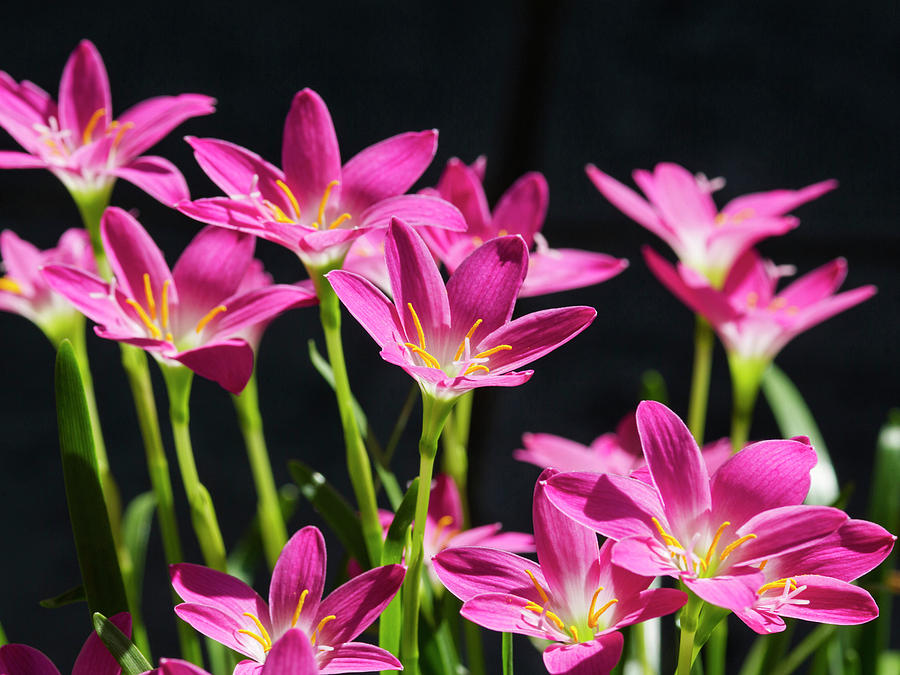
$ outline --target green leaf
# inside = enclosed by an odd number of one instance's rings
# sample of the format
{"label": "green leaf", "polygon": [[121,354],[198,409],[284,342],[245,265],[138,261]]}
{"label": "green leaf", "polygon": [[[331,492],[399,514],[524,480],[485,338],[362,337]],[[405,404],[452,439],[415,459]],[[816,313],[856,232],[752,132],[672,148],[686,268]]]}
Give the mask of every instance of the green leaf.
{"label": "green leaf", "polygon": [[59,346],[56,364],[56,398],[62,466],[68,507],[82,580],[90,612],[101,611],[111,614],[129,610],[97,466],[92,431],[79,367],[71,344],[65,339]]}
{"label": "green leaf", "polygon": [[382,465],[380,462],[376,461],[373,465],[380,481],[391,504],[392,508],[397,509],[402,501],[403,493],[394,474]]}
{"label": "green leaf", "polygon": [[357,559],[364,568],[371,567],[359,519],[355,511],[343,497],[329,484],[321,473],[315,471],[299,460],[291,460],[288,465],[290,473],[303,495],[325,520],[338,537],[348,554]]}
{"label": "green leaf", "polygon": [[136,602],[141,598],[148,541],[156,508],[156,496],[151,492],[145,492],[132,499],[125,511],[122,522],[123,544],[130,556],[132,568],[128,584],[129,596]]}
{"label": "green leaf", "polygon": [[109,651],[122,668],[122,675],[139,675],[152,669],[153,667],[136,646],[113,624],[102,613],[94,612],[93,617],[94,629]]}
{"label": "green leaf", "polygon": [[651,400],[666,404],[668,401],[668,392],[665,380],[659,371],[651,369],[644,372],[641,377],[641,385],[639,395],[639,400]]}
{"label": "green leaf", "polygon": [[900,651],[889,651],[880,654],[877,667],[877,675],[900,675]]}
{"label": "green leaf", "polygon": [[0,625],[0,646],[6,645],[8,641],[2,625]]}
{"label": "green leaf", "polygon": [[[327,359],[320,354],[313,339],[309,339],[308,344],[309,355],[313,366],[331,388],[335,388],[333,371]],[[367,419],[361,407],[358,403],[355,398],[351,396],[351,403],[357,422],[360,432],[364,437],[368,435],[368,426]]]}
{"label": "green leaf", "polygon": [[783,436],[788,437],[801,435],[808,436],[817,453],[818,462],[811,472],[812,484],[806,502],[812,504],[829,505],[839,497],[839,485],[826,444],[817,425],[802,396],[790,379],[775,365],[771,364],[764,374],[762,380],[762,389]]}
{"label": "green leaf", "polygon": [[513,675],[513,637],[511,633],[504,632],[502,635],[502,667],[503,675]]}
{"label": "green leaf", "polygon": [[83,585],[79,585],[69,589],[54,597],[41,600],[39,603],[43,608],[54,609],[59,608],[74,603],[87,601]]}

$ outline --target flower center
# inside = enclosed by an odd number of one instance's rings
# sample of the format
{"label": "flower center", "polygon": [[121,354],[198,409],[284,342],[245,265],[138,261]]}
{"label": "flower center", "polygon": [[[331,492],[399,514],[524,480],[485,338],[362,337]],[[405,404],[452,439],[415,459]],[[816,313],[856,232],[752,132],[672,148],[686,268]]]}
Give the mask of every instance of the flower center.
{"label": "flower center", "polygon": [[23,291],[20,285],[16,281],[9,277],[0,277],[0,291],[5,291],[20,295],[22,295]]}
{"label": "flower center", "polygon": [[168,279],[163,283],[160,295],[159,310],[159,317],[157,313],[157,306],[149,274],[144,272],[143,277],[146,304],[146,308],[132,298],[128,298],[124,301],[134,309],[141,321],[154,339],[164,339],[168,342],[174,343],[174,338],[169,328],[169,314],[168,291],[172,281]]}
{"label": "flower center", "polygon": [[[290,204],[291,213],[287,213],[280,207],[272,201],[263,199],[263,203],[270,211],[276,222],[290,224],[301,224],[301,208],[298,200],[290,188],[284,181],[277,179],[276,184]],[[335,229],[351,218],[351,214],[344,212],[330,223],[327,223],[325,213],[332,189],[341,183],[334,179],[326,187],[318,207],[317,219],[308,225],[315,230]]]}
{"label": "flower center", "polygon": [[[786,605],[805,605],[809,604],[809,600],[798,599],[798,597],[807,587],[806,585],[798,586],[794,580],[790,578],[783,578],[772,582],[766,583],[757,590],[757,594],[759,598],[758,604],[771,611],[776,611],[780,608]],[[775,595],[763,597],[767,592],[779,590],[780,588],[782,593]]]}
{"label": "flower center", "polygon": [[546,619],[552,626],[576,643],[592,639],[599,626],[599,619],[609,608],[618,603],[618,599],[612,598],[598,608],[597,603],[598,597],[605,587],[599,586],[594,592],[590,605],[586,622],[573,621],[567,626],[565,621],[556,613],[548,609],[551,602],[548,594],[538,581],[531,570],[526,569],[525,572],[529,577],[541,599],[542,605],[532,601],[528,601],[524,608],[523,616],[526,620],[538,616],[537,628],[542,628],[542,622]]}
{"label": "flower center", "polygon": [[656,527],[672,559],[678,568],[695,576],[713,576],[718,564],[722,562],[739,547],[748,541],[756,539],[757,535],[751,533],[738,538],[729,543],[718,556],[718,560],[714,562],[713,558],[716,553],[725,530],[731,525],[730,521],[725,521],[718,527],[706,552],[702,557],[696,554],[692,548],[685,547],[681,542],[665,529],[657,518],[651,517],[652,521]]}
{"label": "flower center", "polygon": [[438,550],[443,550],[454,536],[455,537],[461,531],[455,528],[449,529],[449,526],[453,524],[454,520],[453,516],[449,515],[445,515],[438,520],[433,534],[431,538],[435,549]]}

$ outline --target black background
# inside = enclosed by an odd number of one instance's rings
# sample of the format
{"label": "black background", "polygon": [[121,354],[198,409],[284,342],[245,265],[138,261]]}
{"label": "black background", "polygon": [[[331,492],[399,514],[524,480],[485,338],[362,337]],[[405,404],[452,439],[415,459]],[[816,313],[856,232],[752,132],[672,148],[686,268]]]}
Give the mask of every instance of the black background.
{"label": "black background", "polygon": [[[606,202],[586,179],[582,167],[589,161],[626,182],[631,171],[666,159],[729,181],[719,200],[754,191],[839,178],[841,189],[797,210],[801,228],[762,246],[763,253],[805,272],[841,254],[849,259],[848,289],[868,282],[880,286],[877,297],[796,339],[777,360],[803,391],[829,444],[842,481],[856,483],[850,514],[863,516],[875,436],[890,406],[898,404],[898,231],[898,6],[892,2],[689,2],[685,1],[549,2],[460,2],[417,5],[403,2],[253,3],[186,2],[175,5],[17,3],[0,25],[0,68],[56,93],[64,61],[82,36],[94,40],[109,69],[115,114],[152,95],[199,91],[219,99],[217,114],[189,121],[150,152],[168,157],[184,171],[195,197],[218,193],[194,163],[182,134],[230,139],[279,164],[283,120],[293,93],[307,85],[319,91],[331,109],[344,158],[391,134],[434,127],[441,131],[438,156],[418,187],[433,184],[447,158],[488,154],[487,191],[492,203],[519,174],[534,169],[548,176],[551,200],[545,232],[551,244],[604,251],[633,261],[626,273],[598,287],[520,302],[518,313],[560,304],[590,304],[598,309],[598,319],[582,337],[536,364],[532,382],[518,389],[483,392],[476,402],[472,498],[476,520],[530,531],[530,496],[537,469],[511,459],[523,431],[552,431],[584,442],[609,429],[635,403],[642,371],[655,367],[666,377],[674,410],[685,413],[691,360],[692,316],[646,272],[639,245],[665,246]],[[0,394],[0,618],[10,640],[40,647],[66,672],[89,629],[83,605],[48,611],[36,603],[77,583],[78,573],[65,507],[52,396],[52,349],[37,329],[17,316],[1,315],[2,387]],[[286,459],[296,456],[318,468],[349,495],[337,415],[331,393],[309,364],[305,342],[312,336],[323,346],[316,310],[301,310],[275,321],[264,338],[259,359],[263,415],[277,479],[287,483]],[[235,543],[256,504],[241,442],[226,394],[199,378],[194,387],[192,428],[199,469],[216,503],[227,544]],[[116,345],[93,338],[90,348],[111,465],[127,498],[150,488]],[[0,174],[0,226],[48,248],[65,228],[78,225],[77,212],[61,184],[46,171],[7,171]],[[406,374],[378,359],[376,347],[350,318],[344,330],[352,386],[383,440],[411,384]],[[172,263],[200,226],[125,184],[118,185],[112,203],[135,210]],[[156,657],[176,651],[161,551],[155,531],[151,539],[145,604]],[[726,435],[730,398],[724,355],[716,353],[708,437]],[[304,274],[292,254],[264,241],[256,249],[278,281],[294,281]],[[416,473],[416,416],[397,457],[395,471],[404,482]],[[771,415],[761,403],[752,436],[777,436]],[[181,531],[191,561],[200,559],[185,517]],[[291,529],[320,520],[303,504]],[[524,640],[516,645],[523,664],[538,663]],[[0,149],[18,149],[9,137],[0,133]],[[186,517],[180,483],[175,478],[176,497]],[[326,534],[336,560],[336,541]]]}

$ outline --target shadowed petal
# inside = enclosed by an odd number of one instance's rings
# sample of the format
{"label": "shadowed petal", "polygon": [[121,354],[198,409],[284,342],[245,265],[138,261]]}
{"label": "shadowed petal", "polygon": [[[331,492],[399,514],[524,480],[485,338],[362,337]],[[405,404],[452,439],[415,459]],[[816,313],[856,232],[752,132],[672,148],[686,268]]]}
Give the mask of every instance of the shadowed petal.
{"label": "shadowed petal", "polygon": [[199,375],[217,383],[232,394],[239,394],[246,385],[253,371],[253,350],[244,339],[230,339],[181,352],[172,357]]}
{"label": "shadowed petal", "polygon": [[808,545],[834,532],[849,519],[843,511],[831,507],[798,505],[775,508],[760,513],[744,523],[735,533],[739,537],[753,533],[757,537],[746,542],[735,551],[730,559],[731,564],[751,564],[781,555]]}
{"label": "shadowed petal", "polygon": [[607,675],[618,664],[623,649],[624,639],[621,633],[615,632],[601,635],[588,642],[566,645],[552,645],[545,650],[543,654],[544,665],[551,675]]}
{"label": "shadowed petal", "polygon": [[445,526],[455,529],[461,528],[463,524],[462,509],[459,492],[455,483],[449,475],[441,473],[437,476],[431,489],[428,510],[428,517],[436,522],[448,515],[452,520]]}
{"label": "shadowed petal", "polygon": [[678,577],[681,569],[673,562],[670,552],[658,538],[649,536],[631,536],[618,541],[612,550],[612,560],[614,564],[643,577],[668,576]]}
{"label": "shadowed petal", "polygon": [[328,673],[365,672],[379,670],[402,670],[402,665],[399,660],[387,651],[378,647],[364,643],[352,642],[347,642],[322,653],[318,661],[319,672],[324,675]]}
{"label": "shadowed petal", "polygon": [[457,158],[452,158],[448,162],[439,180],[437,191],[441,197],[458,207],[468,225],[467,232],[468,236],[478,236],[484,238],[495,236],[493,232],[487,232],[491,217],[488,203],[481,183],[481,179],[476,172]]}
{"label": "shadowed petal", "polygon": [[226,311],[217,315],[213,320],[208,323],[203,332],[204,339],[212,340],[221,337],[232,336],[248,327],[253,327],[272,319],[277,315],[290,309],[315,305],[318,301],[311,283],[304,283],[299,285],[275,284],[256,289],[240,295],[234,296],[225,300]]}
{"label": "shadowed petal", "polygon": [[[200,633],[260,663],[265,659],[265,652],[261,643],[239,630],[246,630],[253,634],[259,635],[258,629],[250,617],[231,611],[223,611],[221,598],[206,598],[206,604],[190,603],[182,603],[175,607],[176,615]],[[257,614],[248,607],[248,612],[259,619],[271,636],[268,614]],[[218,606],[212,606],[211,601],[216,602]]]}
{"label": "shadowed petal", "polygon": [[82,40],[69,58],[64,68],[60,84],[59,99],[59,119],[61,128],[71,130],[77,139],[75,144],[81,144],[83,132],[98,109],[103,111],[96,126],[101,131],[107,128],[112,119],[110,92],[108,79],[105,67],[99,53],[94,45],[88,40]]}
{"label": "shadowed petal", "polygon": [[38,650],[29,646],[20,644],[6,644],[0,648],[0,674],[5,675],[59,675],[59,671],[46,655]]}
{"label": "shadowed petal", "polygon": [[[171,273],[161,251],[146,231],[135,218],[125,211],[116,207],[110,207],[104,212],[101,222],[101,234],[110,265],[115,276],[119,287],[128,296],[136,300],[147,310],[147,300],[143,275],[148,274],[152,292],[158,296],[165,282],[172,281]],[[173,287],[169,289],[169,301],[173,303],[177,301],[177,289]]]}
{"label": "shadowed petal", "polygon": [[[302,621],[301,627],[305,627],[312,623],[322,597],[326,562],[326,551],[324,539],[319,529],[313,526],[307,526],[295,533],[286,544],[279,557],[272,574],[269,595],[269,609],[274,629],[278,634]],[[293,621],[301,596],[305,592],[300,621]]]}
{"label": "shadowed petal", "polygon": [[[149,671],[150,675],[209,675],[206,671],[199,667],[186,661],[178,659],[171,659],[161,658],[159,662],[161,666],[157,669]],[[235,673],[239,672],[236,669]]]}
{"label": "shadowed petal", "polygon": [[[341,181],[341,165],[338,143],[330,114],[324,102],[318,94],[310,89],[304,89],[295,95],[285,122],[282,153],[282,164],[289,186],[304,209],[315,209],[319,204],[329,183],[334,180]],[[330,201],[338,204],[341,186],[336,184],[331,191]]]}
{"label": "shadowed petal", "polygon": [[549,198],[549,191],[546,180],[543,175],[537,172],[530,172],[520,177],[501,197],[493,211],[492,228],[495,236],[508,233],[522,235],[529,249],[533,243],[534,234],[540,230],[545,220]]}
{"label": "shadowed petal", "polygon": [[319,671],[316,663],[314,650],[307,635],[299,629],[290,629],[280,639],[276,640],[268,654],[260,675],[316,675]]}
{"label": "shadowed petal", "polygon": [[550,620],[525,608],[535,604],[519,596],[498,593],[484,593],[465,602],[460,612],[461,616],[492,631],[516,633],[549,640],[563,640],[569,638],[568,634],[560,632]]}
{"label": "shadowed petal", "polygon": [[113,169],[111,173],[133,184],[167,206],[173,206],[179,202],[189,199],[190,195],[185,179],[179,170],[168,160],[162,157],[146,155],[135,159],[126,165]]}
{"label": "shadowed petal", "polygon": [[353,639],[371,624],[381,613],[400,588],[406,571],[402,565],[390,565],[375,568],[355,577],[338,588],[323,600],[316,615],[316,623],[333,614],[337,619],[327,622],[319,632],[319,640],[326,645],[342,643]]}
{"label": "shadowed petal", "polygon": [[[681,608],[688,600],[687,594],[680,590],[663,588],[645,590],[633,595],[626,595],[615,605],[611,619],[610,627],[622,627],[642,622],[654,618],[670,614]],[[615,593],[620,593],[617,587]]]}
{"label": "shadowed petal", "polygon": [[186,120],[196,116],[212,114],[214,110],[215,99],[199,94],[182,94],[175,96],[160,96],[145,100],[128,109],[117,118],[121,125],[134,124],[133,128],[123,136],[122,141],[118,147],[118,152],[130,157],[137,156],[154,145]]}
{"label": "shadowed petal", "polygon": [[737,569],[729,576],[722,575],[709,578],[701,578],[686,577],[682,580],[688,587],[692,591],[702,599],[709,603],[735,611],[739,611],[754,604],[757,597],[755,590],[763,585],[765,577],[757,568],[746,567]]}
{"label": "shadowed petal", "polygon": [[[88,638],[78,655],[72,669],[72,675],[119,675],[121,668],[95,631]],[[132,633],[132,622],[129,612],[122,612],[108,618],[126,637],[130,638]]]}
{"label": "shadowed petal", "polygon": [[400,323],[393,303],[369,281],[353,273],[337,270],[326,275],[336,293],[348,310],[381,347],[406,340],[405,331]]}
{"label": "shadowed petal", "polygon": [[511,594],[540,604],[544,601],[532,581],[528,573],[532,574],[539,585],[546,589],[547,583],[539,565],[523,557],[503,551],[479,547],[452,547],[444,550],[432,559],[432,564],[438,577],[449,591],[465,602],[483,593],[500,593]]}
{"label": "shadowed petal", "polygon": [[173,280],[179,291],[180,310],[199,320],[208,311],[235,293],[253,258],[255,239],[250,235],[219,227],[209,226],[196,235],[180,256],[173,270]]}
{"label": "shadowed petal", "polygon": [[436,197],[425,195],[401,195],[381,200],[368,208],[360,215],[356,227],[365,229],[388,226],[393,218],[399,219],[411,226],[431,226],[458,232],[466,230],[466,223],[458,209],[450,203]]}

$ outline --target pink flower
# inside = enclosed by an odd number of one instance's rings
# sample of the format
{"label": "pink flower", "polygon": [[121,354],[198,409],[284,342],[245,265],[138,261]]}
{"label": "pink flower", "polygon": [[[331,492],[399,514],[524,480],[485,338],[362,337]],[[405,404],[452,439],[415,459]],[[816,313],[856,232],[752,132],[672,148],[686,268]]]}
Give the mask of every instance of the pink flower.
{"label": "pink flower", "polygon": [[34,323],[55,343],[67,335],[73,320],[80,319],[80,313],[62,296],[52,290],[41,274],[41,270],[45,265],[60,264],[70,265],[90,273],[96,273],[96,267],[87,232],[80,229],[69,229],[61,236],[57,247],[42,251],[7,229],[0,234],[0,256],[6,275],[0,278],[0,310],[21,315]]}
{"label": "pink flower", "polygon": [[437,131],[399,134],[367,148],[341,166],[337,137],[326,105],[314,91],[306,88],[295,95],[285,123],[282,153],[283,171],[250,151],[222,140],[188,138],[200,166],[228,196],[184,202],[177,208],[196,220],[243,231],[280,244],[297,253],[306,265],[317,268],[339,266],[354,239],[373,227],[385,227],[392,216],[402,217],[412,224],[434,224],[464,230],[465,224],[457,210],[442,200],[419,195],[403,195],[429,165],[436,149]]}
{"label": "pink flower", "polygon": [[463,617],[492,630],[518,633],[554,642],[544,652],[544,663],[550,673],[568,673],[574,675],[593,675],[610,672],[621,656],[623,639],[616,629],[677,611],[688,599],[683,592],[672,589],[647,589],[653,578],[636,575],[612,563],[613,541],[607,541],[599,548],[595,533],[565,516],[545,498],[545,484],[555,471],[546,469],[539,479],[534,492],[533,514],[538,563],[503,551],[479,547],[450,548],[440,553],[432,560],[437,574],[446,587],[464,602],[461,612]]}
{"label": "pink flower", "polygon": [[177,361],[233,393],[240,393],[252,373],[253,350],[246,340],[236,336],[247,327],[263,322],[288,309],[315,304],[316,298],[311,286],[274,285],[239,294],[238,289],[252,260],[255,239],[247,235],[211,227],[200,232],[183,253],[173,271],[169,269],[160,250],[140,224],[124,210],[109,207],[103,215],[100,234],[116,279],[112,285],[94,275],[70,266],[52,265],[44,268],[44,278],[51,287],[69,299],[80,311],[99,324],[95,329],[99,336],[142,347],[160,359]]}
{"label": "pink flower", "polygon": [[203,634],[248,657],[236,667],[235,675],[264,672],[269,660],[292,653],[303,659],[306,650],[299,645],[301,637],[315,648],[315,661],[318,671],[283,671],[272,669],[273,673],[290,672],[317,672],[334,673],[401,669],[401,663],[388,652],[372,645],[351,641],[375,620],[398,591],[403,580],[405,570],[399,565],[390,565],[370,570],[350,580],[323,599],[326,551],[323,537],[317,528],[310,526],[299,531],[287,542],[272,573],[268,604],[251,588],[236,578],[199,565],[179,564],[170,567],[173,588],[186,602],[175,607],[178,616]]}
{"label": "pink flower", "polygon": [[[26,645],[16,644],[6,644],[0,648],[0,674],[5,675],[59,675],[59,671],[50,660],[40,651]],[[91,633],[78,655],[72,669],[72,675],[119,675],[122,670],[96,633]],[[110,617],[110,621],[130,639],[131,633],[131,617],[126,611]]]}
{"label": "pink flower", "polygon": [[171,162],[161,157],[140,155],[186,119],[214,112],[214,99],[196,94],[157,97],[141,102],[125,112],[117,119],[113,119],[109,83],[105,67],[95,45],[84,39],[75,49],[65,66],[60,84],[59,105],[43,90],[30,81],[18,82],[0,70],[0,124],[27,152],[0,151],[0,168],[46,168],[53,172],[73,194],[87,194],[109,189],[117,177],[125,179],[169,206],[190,196],[184,178]]}
{"label": "pink flower", "polygon": [[643,252],[649,268],[667,288],[694,311],[700,313],[712,324],[729,353],[750,360],[770,361],[795,336],[831,317],[871,297],[877,291],[871,284],[835,295],[847,274],[846,260],[839,258],[803,276],[782,290],[777,290],[779,278],[784,275],[783,269],[763,259],[752,249],[743,254],[730,271],[721,290],[714,288],[708,280],[682,264],[674,267],[648,247]]}
{"label": "pink flower", "polygon": [[760,564],[817,542],[844,525],[848,517],[842,511],[828,507],[801,505],[809,489],[811,468],[816,464],[816,453],[808,444],[793,440],[765,441],[749,445],[728,460],[710,477],[693,437],[681,420],[664,405],[646,400],[637,407],[637,423],[651,482],[604,474],[578,473],[559,474],[548,481],[547,495],[564,513],[598,532],[617,541],[611,560],[635,573],[651,576],[668,575],[679,579],[702,600],[737,612],[753,604],[765,579]]}
{"label": "pink flower", "polygon": [[646,196],[647,200],[592,165],[586,167],[588,176],[600,192],[616,207],[669,244],[683,264],[708,278],[714,286],[720,287],[733,263],[745,251],[764,238],[784,234],[798,225],[797,219],[785,215],[791,210],[836,188],[838,183],[833,180],[823,181],[798,190],[778,190],[744,195],[731,201],[719,211],[710,194],[723,185],[722,179],[710,181],[701,175],[696,177],[678,164],[660,162],[653,171],[635,170],[632,177]]}
{"label": "pink flower", "polygon": [[564,344],[587,327],[597,314],[591,307],[567,307],[536,312],[510,321],[515,301],[527,268],[527,251],[521,237],[510,236],[493,239],[474,251],[459,267],[446,285],[420,235],[401,221],[394,218],[386,239],[386,252],[393,302],[364,277],[345,271],[332,271],[326,276],[342,302],[382,348],[381,357],[402,368],[418,381],[422,391],[440,399],[450,399],[479,386],[516,386],[528,380],[533,371],[513,371]]}

